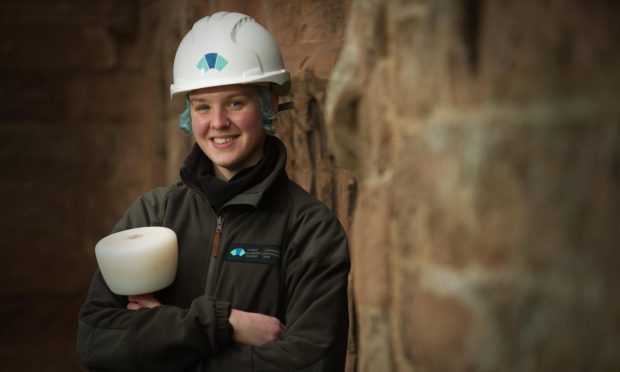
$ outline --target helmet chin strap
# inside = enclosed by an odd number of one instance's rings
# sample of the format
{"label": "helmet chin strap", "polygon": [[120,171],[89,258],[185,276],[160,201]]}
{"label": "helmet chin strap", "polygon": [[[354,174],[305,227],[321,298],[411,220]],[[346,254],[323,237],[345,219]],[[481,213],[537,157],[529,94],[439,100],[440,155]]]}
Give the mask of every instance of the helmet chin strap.
{"label": "helmet chin strap", "polygon": [[292,101],[288,101],[290,102],[286,102],[278,104],[278,112],[279,112],[296,108],[295,107],[295,103]]}

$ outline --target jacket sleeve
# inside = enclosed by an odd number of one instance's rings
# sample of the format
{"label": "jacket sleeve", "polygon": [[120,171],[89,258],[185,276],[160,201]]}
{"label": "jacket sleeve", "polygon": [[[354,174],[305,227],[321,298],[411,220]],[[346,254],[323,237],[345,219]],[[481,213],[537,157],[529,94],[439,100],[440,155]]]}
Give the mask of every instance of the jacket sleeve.
{"label": "jacket sleeve", "polygon": [[[223,347],[232,343],[232,330],[228,321],[230,310],[230,304],[202,296],[195,299],[187,309],[165,305],[152,309],[126,310],[127,298],[113,294],[109,289],[98,269],[91,283],[90,289],[79,315],[77,346],[79,355],[85,366],[92,371],[190,371],[198,369],[202,359],[211,354],[216,353]],[[160,197],[156,192],[145,196],[133,204],[122,220],[115,226],[114,231],[119,231],[135,227],[161,224]]]}
{"label": "jacket sleeve", "polygon": [[343,230],[336,217],[321,204],[312,204],[299,212],[292,225],[292,234],[284,258],[286,297],[285,331],[280,341],[270,343],[254,349],[253,358],[254,371],[344,371],[348,330],[348,311],[347,288],[350,263],[347,239]]}

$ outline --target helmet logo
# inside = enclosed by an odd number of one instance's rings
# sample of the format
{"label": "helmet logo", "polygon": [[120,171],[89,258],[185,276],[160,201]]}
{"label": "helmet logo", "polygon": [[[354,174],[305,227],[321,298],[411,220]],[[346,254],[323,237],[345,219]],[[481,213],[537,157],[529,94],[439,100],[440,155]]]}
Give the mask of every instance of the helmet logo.
{"label": "helmet logo", "polygon": [[196,67],[203,73],[205,73],[211,69],[215,69],[221,72],[229,62],[222,56],[217,53],[207,53],[200,59]]}

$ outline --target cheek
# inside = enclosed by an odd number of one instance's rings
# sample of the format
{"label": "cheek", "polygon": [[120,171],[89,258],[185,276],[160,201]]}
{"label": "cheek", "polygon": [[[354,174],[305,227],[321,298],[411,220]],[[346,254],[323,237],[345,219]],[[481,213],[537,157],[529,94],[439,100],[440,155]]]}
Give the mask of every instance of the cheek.
{"label": "cheek", "polygon": [[237,126],[245,132],[255,134],[263,132],[262,119],[262,115],[258,112],[252,112],[249,114],[247,114],[240,117],[237,122]]}
{"label": "cheek", "polygon": [[204,120],[201,120],[200,116],[198,115],[192,114],[191,117],[191,121],[192,133],[196,136],[200,136],[204,134],[206,127]]}

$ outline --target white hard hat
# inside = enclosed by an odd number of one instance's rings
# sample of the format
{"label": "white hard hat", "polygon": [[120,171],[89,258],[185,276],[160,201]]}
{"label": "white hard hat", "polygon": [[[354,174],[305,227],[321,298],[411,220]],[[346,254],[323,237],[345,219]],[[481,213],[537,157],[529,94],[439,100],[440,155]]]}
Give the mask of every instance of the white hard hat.
{"label": "white hard hat", "polygon": [[252,18],[244,14],[229,12],[219,12],[201,19],[195,23],[178,47],[174,62],[173,75],[173,83],[170,88],[171,96],[186,94],[195,89],[235,84],[274,83],[279,93],[284,96],[290,88],[290,73],[285,69],[279,48],[270,34]]}

